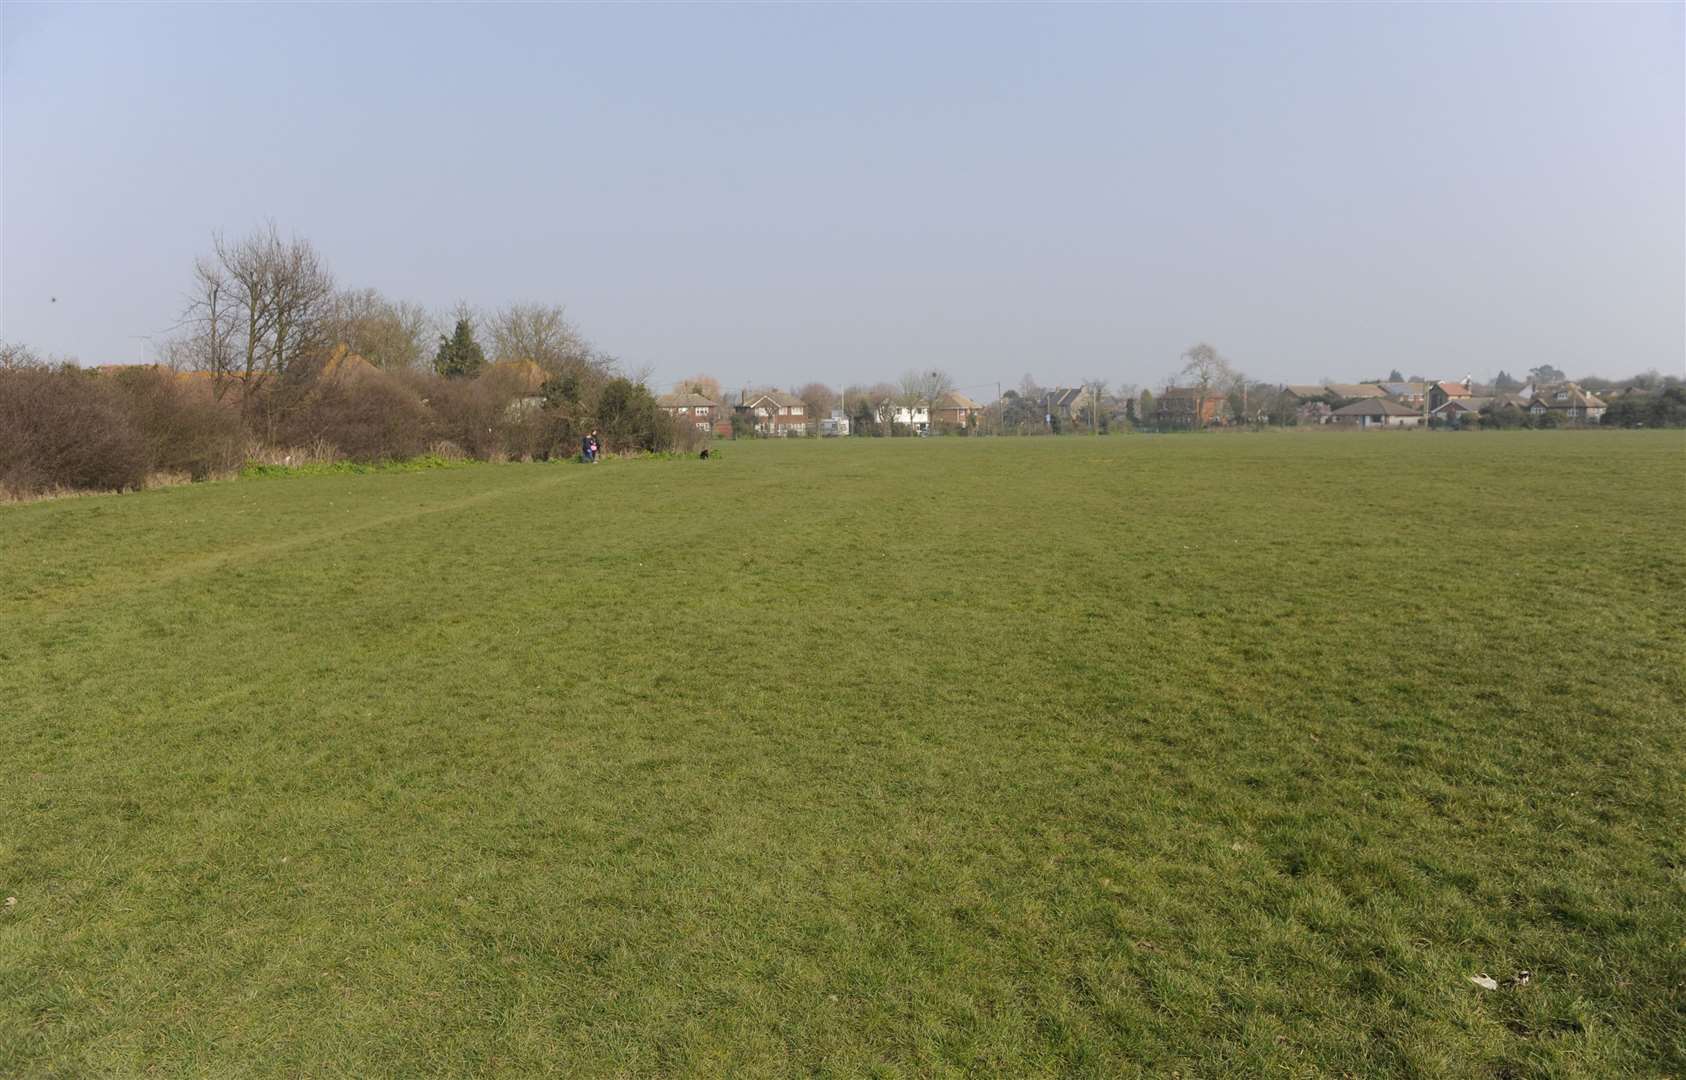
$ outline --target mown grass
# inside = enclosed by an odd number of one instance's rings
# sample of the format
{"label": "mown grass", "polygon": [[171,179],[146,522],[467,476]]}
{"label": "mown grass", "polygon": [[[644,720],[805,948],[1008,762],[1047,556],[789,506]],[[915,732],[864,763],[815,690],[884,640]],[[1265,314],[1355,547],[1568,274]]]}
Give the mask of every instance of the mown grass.
{"label": "mown grass", "polygon": [[[1686,447],[1678,433],[1522,433],[1508,435],[934,440],[729,445],[718,460],[501,467],[210,485],[0,509],[0,892],[18,901],[0,913],[0,1076],[1043,1075],[1612,1077],[1686,1073],[1686,801],[1681,702],[1686,698]],[[1469,978],[1525,971],[1530,982],[1487,992]]]}

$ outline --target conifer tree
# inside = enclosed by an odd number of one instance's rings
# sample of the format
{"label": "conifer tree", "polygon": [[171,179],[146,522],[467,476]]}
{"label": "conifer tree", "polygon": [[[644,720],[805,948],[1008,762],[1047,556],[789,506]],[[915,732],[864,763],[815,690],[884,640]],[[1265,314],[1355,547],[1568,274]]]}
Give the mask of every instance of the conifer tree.
{"label": "conifer tree", "polygon": [[436,371],[442,376],[454,378],[475,376],[484,367],[485,359],[482,348],[474,339],[472,328],[467,318],[458,318],[453,334],[449,338],[441,336],[434,363]]}

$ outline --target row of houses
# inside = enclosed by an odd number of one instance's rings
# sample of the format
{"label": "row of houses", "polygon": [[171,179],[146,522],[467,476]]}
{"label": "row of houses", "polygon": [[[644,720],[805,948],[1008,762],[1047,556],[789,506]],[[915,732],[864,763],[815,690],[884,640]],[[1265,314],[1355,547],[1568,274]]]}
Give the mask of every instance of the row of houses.
{"label": "row of houses", "polygon": [[1507,392],[1478,384],[1467,376],[1461,380],[1390,382],[1284,387],[1283,392],[1298,405],[1296,415],[1301,422],[1348,424],[1363,428],[1412,427],[1435,421],[1459,423],[1488,409],[1512,407],[1536,419],[1549,415],[1565,423],[1598,423],[1606,410],[1606,402],[1572,382],[1537,385],[1532,382]]}
{"label": "row of houses", "polygon": [[[849,435],[850,417],[842,410],[833,410],[831,416],[814,420],[802,399],[792,394],[771,390],[745,394],[741,403],[730,407],[695,392],[671,393],[657,398],[658,406],[676,419],[690,422],[695,428],[726,436],[731,433],[731,418],[734,413],[747,417],[758,435],[773,437],[804,436],[811,428],[822,435]],[[951,391],[932,404],[901,405],[887,411],[888,421],[920,433],[928,432],[932,425],[962,427],[969,426],[985,407],[963,394]]]}
{"label": "row of houses", "polygon": [[[1568,423],[1597,423],[1605,416],[1606,402],[1575,383],[1530,384],[1504,391],[1477,383],[1467,376],[1460,380],[1443,380],[1282,386],[1282,401],[1300,424],[1348,425],[1363,429],[1413,427],[1432,422],[1467,422],[1486,409],[1512,407],[1535,419],[1549,415]],[[697,429],[730,435],[733,413],[746,417],[759,436],[849,435],[850,416],[836,409],[829,417],[812,417],[805,402],[794,394],[770,390],[745,394],[740,404],[728,406],[696,392],[671,393],[658,398],[658,405],[671,416],[691,422]],[[1155,398],[1150,418],[1162,429],[1197,429],[1228,424],[1233,420],[1230,396],[1195,387],[1170,387]],[[985,407],[963,394],[950,391],[933,404],[901,405],[885,410],[882,419],[921,434],[940,427],[966,427],[975,422]],[[1050,417],[1074,421],[1087,400],[1082,387],[1049,390],[1042,403]]]}

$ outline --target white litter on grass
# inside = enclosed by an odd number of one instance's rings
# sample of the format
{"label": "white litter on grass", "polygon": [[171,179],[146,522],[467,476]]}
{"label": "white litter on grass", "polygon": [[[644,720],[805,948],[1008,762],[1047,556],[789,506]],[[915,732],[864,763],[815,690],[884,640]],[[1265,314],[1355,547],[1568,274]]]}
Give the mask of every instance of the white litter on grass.
{"label": "white litter on grass", "polygon": [[16,896],[7,896],[4,901],[4,905],[8,910],[16,907],[18,903]]}
{"label": "white litter on grass", "polygon": [[1483,973],[1478,975],[1470,976],[1470,981],[1487,990],[1494,990],[1498,989],[1498,985],[1497,981]]}

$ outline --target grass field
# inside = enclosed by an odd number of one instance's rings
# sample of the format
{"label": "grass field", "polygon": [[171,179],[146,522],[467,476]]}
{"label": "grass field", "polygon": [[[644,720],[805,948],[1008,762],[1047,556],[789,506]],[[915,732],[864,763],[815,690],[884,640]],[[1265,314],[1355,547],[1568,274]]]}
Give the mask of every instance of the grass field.
{"label": "grass field", "polygon": [[0,509],[0,893],[17,899],[0,913],[0,1076],[1044,1075],[1605,1077],[1686,1075],[1686,442],[1678,432],[727,443],[717,460],[490,466],[428,472],[249,480]]}

